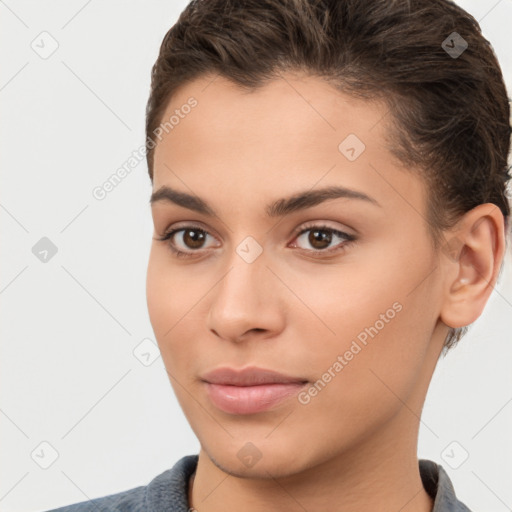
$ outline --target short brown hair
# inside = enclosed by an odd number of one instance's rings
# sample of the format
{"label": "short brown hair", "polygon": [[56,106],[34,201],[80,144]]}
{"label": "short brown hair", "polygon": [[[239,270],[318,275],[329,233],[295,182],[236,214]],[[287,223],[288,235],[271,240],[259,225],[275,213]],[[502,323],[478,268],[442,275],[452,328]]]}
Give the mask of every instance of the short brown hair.
{"label": "short brown hair", "polygon": [[[479,204],[490,202],[499,207],[508,225],[510,209],[506,191],[510,168],[507,163],[511,134],[509,101],[500,67],[491,45],[483,36],[478,23],[472,16],[449,0],[192,0],[165,36],[151,74],[151,90],[146,110],[146,142],[148,171],[152,181],[155,131],[161,123],[164,112],[177,88],[205,74],[217,73],[243,88],[256,89],[277,78],[282,71],[299,71],[324,79],[339,90],[359,98],[383,100],[389,109],[392,127],[389,134],[392,153],[405,165],[421,170],[421,175],[429,187],[428,221],[437,247],[439,232],[452,226],[460,216]],[[446,350],[454,345],[466,330],[453,328],[445,341]],[[448,52],[451,47],[463,52],[459,55]]]}

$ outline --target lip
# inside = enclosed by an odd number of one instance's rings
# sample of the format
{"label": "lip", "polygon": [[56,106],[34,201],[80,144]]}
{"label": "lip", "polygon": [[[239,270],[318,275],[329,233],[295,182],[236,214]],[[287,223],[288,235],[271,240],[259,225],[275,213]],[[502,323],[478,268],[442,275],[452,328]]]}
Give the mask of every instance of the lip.
{"label": "lip", "polygon": [[237,370],[237,369],[225,367],[214,370],[205,374],[201,379],[205,385],[207,394],[212,402],[218,409],[231,414],[253,414],[274,408],[285,400],[297,394],[300,390],[307,383],[306,379],[288,376],[272,370],[252,367]]}
{"label": "lip", "polygon": [[237,386],[251,386],[267,384],[275,384],[302,383],[307,382],[307,379],[288,376],[272,370],[255,367],[247,367],[242,369],[238,369],[227,367],[222,367],[207,373],[200,379],[213,384]]}

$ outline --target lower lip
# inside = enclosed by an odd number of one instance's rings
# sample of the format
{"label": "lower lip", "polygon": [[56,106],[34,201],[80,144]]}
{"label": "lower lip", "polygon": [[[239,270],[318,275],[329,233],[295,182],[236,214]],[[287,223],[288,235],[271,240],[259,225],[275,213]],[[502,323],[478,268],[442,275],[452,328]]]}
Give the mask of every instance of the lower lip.
{"label": "lower lip", "polygon": [[276,406],[285,400],[297,394],[305,385],[305,383],[277,383],[249,386],[240,386],[213,384],[206,382],[206,386],[207,392],[211,400],[216,407],[225,412],[233,414],[252,414],[268,410]]}

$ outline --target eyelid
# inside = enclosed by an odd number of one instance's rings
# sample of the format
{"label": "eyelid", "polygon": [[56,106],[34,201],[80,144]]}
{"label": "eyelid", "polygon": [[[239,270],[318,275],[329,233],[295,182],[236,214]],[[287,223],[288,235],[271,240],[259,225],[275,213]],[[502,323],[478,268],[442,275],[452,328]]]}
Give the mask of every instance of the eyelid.
{"label": "eyelid", "polygon": [[336,227],[328,225],[327,221],[309,221],[304,223],[300,226],[294,230],[293,235],[295,237],[301,234],[305,231],[309,230],[313,228],[330,230],[334,232],[341,233],[349,237],[354,237],[357,235],[350,231],[355,231],[347,227]]}

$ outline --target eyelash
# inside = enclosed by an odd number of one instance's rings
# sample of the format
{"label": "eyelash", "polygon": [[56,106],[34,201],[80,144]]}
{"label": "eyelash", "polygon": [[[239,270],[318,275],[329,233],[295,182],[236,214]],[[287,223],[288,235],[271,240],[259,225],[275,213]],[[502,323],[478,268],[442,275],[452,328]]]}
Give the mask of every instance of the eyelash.
{"label": "eyelash", "polygon": [[[317,231],[328,232],[346,240],[345,241],[331,249],[313,250],[300,249],[309,253],[316,253],[320,255],[328,253],[337,252],[345,249],[347,245],[356,240],[355,236],[325,225],[310,225],[304,227],[294,235],[294,239],[309,231]],[[178,232],[190,230],[198,231],[202,233],[209,234],[206,230],[192,225],[176,228],[156,238],[160,241],[168,241]],[[179,258],[190,258],[201,250],[192,250],[192,252],[186,252],[175,248],[170,241],[167,245],[174,255]]]}

